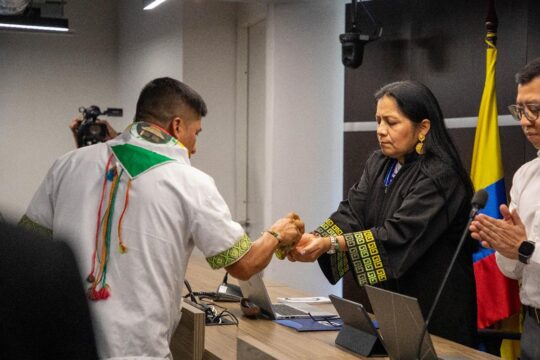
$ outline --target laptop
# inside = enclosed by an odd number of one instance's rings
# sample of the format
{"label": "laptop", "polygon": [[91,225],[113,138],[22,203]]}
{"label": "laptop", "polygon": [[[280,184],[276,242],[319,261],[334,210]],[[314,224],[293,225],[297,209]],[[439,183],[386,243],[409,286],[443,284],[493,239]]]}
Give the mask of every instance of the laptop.
{"label": "laptop", "polygon": [[310,315],[316,318],[325,317],[335,317],[335,314],[321,311],[319,308],[304,304],[299,304],[291,305],[283,303],[272,303],[269,296],[265,285],[263,281],[261,273],[257,273],[248,280],[246,281],[239,281],[239,283],[243,296],[260,308],[263,314],[274,320],[300,318],[309,318]]}
{"label": "laptop", "polygon": [[329,297],[343,322],[343,326],[336,339],[335,343],[363,356],[386,356],[387,354],[376,326],[362,305],[357,303],[331,294]]}
{"label": "laptop", "polygon": [[[420,343],[420,338],[424,328],[425,322],[418,303],[417,299],[412,297],[371,286],[365,285],[366,291],[376,317],[383,340],[390,359],[395,360],[417,359],[418,348]],[[422,349],[420,359],[425,360],[448,360],[469,359],[461,355],[450,355],[443,358],[437,356],[428,331],[426,331],[422,343]]]}

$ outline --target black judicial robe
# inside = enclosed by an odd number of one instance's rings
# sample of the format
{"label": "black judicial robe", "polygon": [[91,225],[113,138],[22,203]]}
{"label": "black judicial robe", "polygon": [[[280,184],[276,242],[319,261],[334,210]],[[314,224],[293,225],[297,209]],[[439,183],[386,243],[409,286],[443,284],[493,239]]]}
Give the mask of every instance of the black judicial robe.
{"label": "black judicial robe", "polygon": [[[334,284],[349,270],[353,272],[355,279],[361,288],[366,284],[377,286],[417,298],[425,318],[428,313],[468,220],[471,200],[464,185],[455,171],[450,166],[435,158],[410,154],[388,187],[384,181],[392,160],[377,150],[368,160],[361,178],[349,191],[348,196],[339,207],[315,232],[322,236],[343,235],[348,247],[348,252],[339,252],[333,255],[324,254],[318,259],[320,267],[329,281]],[[473,240],[469,238],[461,250],[429,325],[430,333],[470,346],[475,346],[476,330],[476,294],[472,255],[473,249]]]}

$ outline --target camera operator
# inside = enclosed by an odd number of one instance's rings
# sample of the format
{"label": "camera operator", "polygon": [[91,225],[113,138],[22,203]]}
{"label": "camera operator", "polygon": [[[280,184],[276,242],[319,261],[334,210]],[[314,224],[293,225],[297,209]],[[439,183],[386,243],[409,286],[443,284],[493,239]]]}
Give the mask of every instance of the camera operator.
{"label": "camera operator", "polygon": [[[120,134],[111,126],[107,120],[97,119],[95,124],[104,124],[106,127],[106,136],[104,140],[105,141],[112,139]],[[83,120],[80,116],[71,120],[69,127],[72,133],[76,146],[80,148],[77,138],[77,132]]]}

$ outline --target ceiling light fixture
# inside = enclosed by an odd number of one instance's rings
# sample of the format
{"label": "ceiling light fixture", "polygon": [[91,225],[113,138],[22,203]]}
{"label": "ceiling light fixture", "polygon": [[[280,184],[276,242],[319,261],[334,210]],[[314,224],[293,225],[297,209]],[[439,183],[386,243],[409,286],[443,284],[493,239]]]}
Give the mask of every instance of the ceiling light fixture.
{"label": "ceiling light fixture", "polygon": [[0,29],[22,30],[35,31],[58,32],[69,32],[69,27],[68,20],[63,18],[51,18],[41,17],[39,11],[33,11],[26,15],[0,15]]}
{"label": "ceiling light fixture", "polygon": [[58,27],[43,26],[29,25],[24,25],[14,24],[4,23],[0,22],[0,28],[7,29],[25,30],[34,31],[41,31],[62,32],[68,32],[69,30],[68,28]]}
{"label": "ceiling light fixture", "polygon": [[162,4],[162,3],[166,1],[167,0],[143,0],[143,10],[151,10]]}

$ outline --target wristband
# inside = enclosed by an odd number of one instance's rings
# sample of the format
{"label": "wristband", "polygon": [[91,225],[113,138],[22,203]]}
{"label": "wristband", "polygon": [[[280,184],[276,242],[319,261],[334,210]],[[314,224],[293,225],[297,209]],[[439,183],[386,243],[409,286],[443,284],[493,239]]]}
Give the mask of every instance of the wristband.
{"label": "wristband", "polygon": [[262,236],[264,233],[268,233],[270,234],[277,239],[280,244],[282,240],[282,239],[280,235],[276,232],[271,230],[266,230],[261,233]]}
{"label": "wristband", "polygon": [[278,259],[283,260],[286,258],[288,253],[295,246],[289,245],[282,245],[282,240],[281,236],[277,232],[270,230],[266,230],[261,233],[261,234],[268,233],[275,237],[278,241],[278,246],[276,250],[275,251],[275,255]]}

